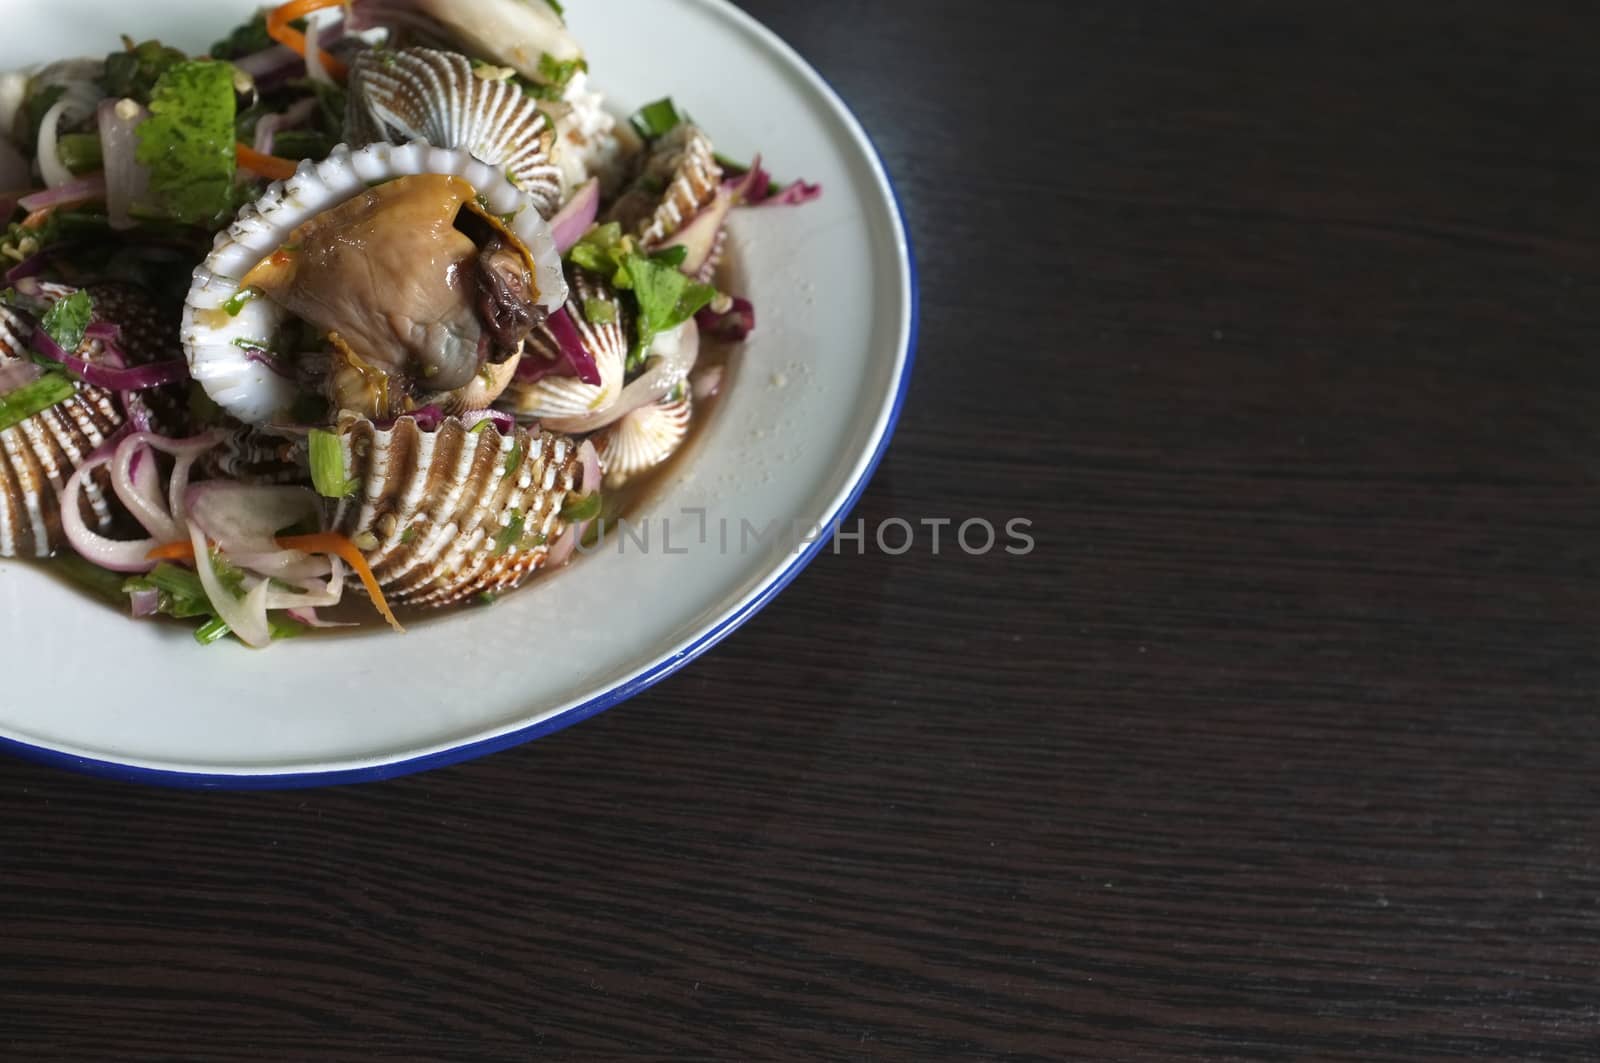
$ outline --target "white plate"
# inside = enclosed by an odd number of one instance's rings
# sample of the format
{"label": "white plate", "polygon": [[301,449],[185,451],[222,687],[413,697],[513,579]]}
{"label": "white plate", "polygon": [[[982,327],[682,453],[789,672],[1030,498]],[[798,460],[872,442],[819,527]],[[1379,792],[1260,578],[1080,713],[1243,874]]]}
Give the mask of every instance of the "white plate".
{"label": "white plate", "polygon": [[[558,730],[647,688],[715,644],[778,592],[830,538],[811,545],[740,543],[742,525],[828,526],[849,511],[886,445],[909,377],[916,312],[911,253],[891,186],[868,137],[832,89],[781,39],[723,0],[568,0],[568,18],[591,61],[592,77],[625,110],[670,93],[712,134],[722,152],[741,158],[761,150],[774,174],[821,181],[826,195],[804,208],[739,212],[732,230],[760,321],[694,459],[638,517],[651,532],[650,550],[608,548],[488,608],[463,611],[397,636],[385,633],[298,640],[255,653],[231,643],[200,649],[181,628],[136,623],[90,604],[24,564],[0,562],[0,747],[81,770],[170,786],[270,788],[380,779],[467,759]],[[255,4],[191,0],[133,6],[104,0],[0,0],[0,12],[17,31],[0,39],[0,69],[113,48],[123,32],[201,51]],[[699,543],[700,518],[683,511],[704,508],[710,534]],[[660,539],[663,521],[670,521],[670,555]]]}

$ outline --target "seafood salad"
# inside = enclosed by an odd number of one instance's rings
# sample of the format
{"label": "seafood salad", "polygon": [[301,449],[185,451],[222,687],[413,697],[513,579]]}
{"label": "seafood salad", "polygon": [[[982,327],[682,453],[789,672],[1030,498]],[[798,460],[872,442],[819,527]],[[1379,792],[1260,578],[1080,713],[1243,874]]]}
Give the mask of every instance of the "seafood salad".
{"label": "seafood salad", "polygon": [[569,560],[684,443],[723,385],[724,361],[755,325],[755,307],[731,289],[724,265],[733,210],[804,204],[822,191],[802,181],[779,185],[756,158],[736,163],[668,96],[626,117],[607,106],[557,0],[293,0],[230,30],[203,56],[129,36],[112,55],[65,59],[0,77],[0,559],[38,561],[143,620],[186,622],[203,645],[231,636],[250,647],[373,615],[399,630],[406,611],[484,603]]}

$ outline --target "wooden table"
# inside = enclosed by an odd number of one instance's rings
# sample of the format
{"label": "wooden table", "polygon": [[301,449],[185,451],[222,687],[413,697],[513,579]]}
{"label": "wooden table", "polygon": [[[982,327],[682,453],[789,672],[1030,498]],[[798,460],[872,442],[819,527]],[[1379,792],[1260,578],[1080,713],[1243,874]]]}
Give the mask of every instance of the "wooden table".
{"label": "wooden table", "polygon": [[488,760],[386,785],[298,794],[202,795],[132,789],[9,761],[0,776],[0,1057],[10,1060],[647,1059],[1595,1059],[1600,1039],[1600,762],[1595,692],[1600,675],[1600,18],[1583,4],[1171,2],[750,2],[857,106],[903,191],[920,252],[924,302],[919,367],[898,439],[856,517],[1032,522],[1032,554],[969,556],[957,546],[826,556],[722,648],[645,696],[572,730]]}

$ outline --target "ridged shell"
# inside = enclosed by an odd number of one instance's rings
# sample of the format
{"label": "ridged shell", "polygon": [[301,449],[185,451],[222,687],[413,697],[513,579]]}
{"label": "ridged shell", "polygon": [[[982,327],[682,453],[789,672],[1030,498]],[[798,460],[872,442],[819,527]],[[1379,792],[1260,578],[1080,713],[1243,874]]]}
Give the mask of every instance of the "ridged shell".
{"label": "ridged shell", "polygon": [[[342,428],[347,476],[362,484],[355,497],[340,503],[334,525],[362,548],[388,598],[396,604],[436,607],[514,588],[538,568],[565,528],[559,514],[566,498],[582,481],[577,444],[567,437],[518,429],[506,437],[491,428],[473,434],[452,418],[432,433],[421,430],[413,418],[402,418],[391,430],[379,430],[369,421],[358,421]],[[498,553],[497,540],[520,514],[524,529],[515,543]]]}
{"label": "ridged shell", "polygon": [[470,59],[458,53],[415,47],[395,52],[370,48],[355,59],[348,84],[348,118],[353,135],[401,143],[419,139],[442,148],[460,148],[508,175],[512,182],[530,196],[542,215],[549,218],[560,205],[562,176],[550,157],[554,132],[535,101],[509,80],[489,80],[475,76]]}
{"label": "ridged shell", "polygon": [[277,435],[268,430],[247,427],[231,432],[200,461],[209,476],[250,484],[296,484],[310,482],[308,446],[306,439]]}
{"label": "ridged shell", "polygon": [[[565,307],[585,346],[594,357],[602,380],[599,385],[589,385],[573,377],[548,377],[531,384],[513,380],[504,397],[520,417],[538,419],[556,431],[564,431],[563,419],[583,416],[610,406],[620,396],[624,383],[628,343],[624,327],[623,310],[615,290],[601,278],[574,268],[568,276],[569,299]],[[525,366],[551,362],[560,358],[560,346],[543,324],[530,335],[522,354]],[[613,321],[597,325],[587,319],[586,303],[605,303],[612,307]]]}
{"label": "ridged shell", "polygon": [[645,161],[642,172],[609,213],[608,219],[620,222],[624,230],[635,235],[647,246],[657,245],[669,238],[715,199],[722,179],[722,169],[715,159],[712,143],[699,128],[686,123],[676,127],[656,142]]}
{"label": "ridged shell", "polygon": [[664,399],[633,411],[595,437],[595,443],[605,475],[604,486],[614,489],[667,461],[684,442],[692,421],[692,400],[686,388],[677,400]]}
{"label": "ridged shell", "polygon": [[535,256],[540,303],[552,311],[564,302],[567,292],[553,233],[530,199],[497,171],[465,151],[439,148],[417,142],[400,146],[378,143],[353,151],[341,144],[326,160],[302,162],[293,178],[273,183],[256,202],[243,208],[230,226],[217,235],[212,252],[195,272],[184,310],[181,337],[193,377],[230,414],[247,423],[264,423],[293,404],[298,390],[294,381],[251,359],[235,341],[271,342],[278,334],[287,315],[268,299],[250,299],[233,315],[223,307],[240,294],[241,280],[251,268],[279,247],[297,226],[361,193],[372,183],[423,173],[459,176],[475,187],[490,214],[510,217],[508,227]]}
{"label": "ridged shell", "polygon": [[[61,526],[60,495],[68,479],[89,454],[121,427],[123,419],[110,392],[90,385],[81,385],[78,394],[0,432],[0,557],[44,558],[66,545]],[[113,516],[109,504],[109,478],[103,471],[86,483],[81,511],[87,525],[104,534],[110,532]],[[0,366],[20,356],[26,348],[25,339],[32,327],[10,310],[0,306]]]}

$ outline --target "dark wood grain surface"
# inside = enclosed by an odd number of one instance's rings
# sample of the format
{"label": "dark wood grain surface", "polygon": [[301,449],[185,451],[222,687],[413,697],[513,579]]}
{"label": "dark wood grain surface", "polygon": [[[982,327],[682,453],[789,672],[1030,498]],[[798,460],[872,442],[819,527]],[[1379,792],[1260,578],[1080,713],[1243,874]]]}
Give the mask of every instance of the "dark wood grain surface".
{"label": "dark wood grain surface", "polygon": [[898,439],[858,513],[866,521],[1028,517],[1038,546],[1028,558],[955,552],[827,556],[722,648],[641,698],[563,734],[466,766],[367,788],[253,796],[145,791],[13,762],[0,766],[0,1057],[8,1060],[725,1059],[1595,1059],[1600,1036],[1600,111],[1600,16],[1584,3],[919,2],[748,2],[856,105],[900,184],[920,250],[924,296],[920,364]]}

